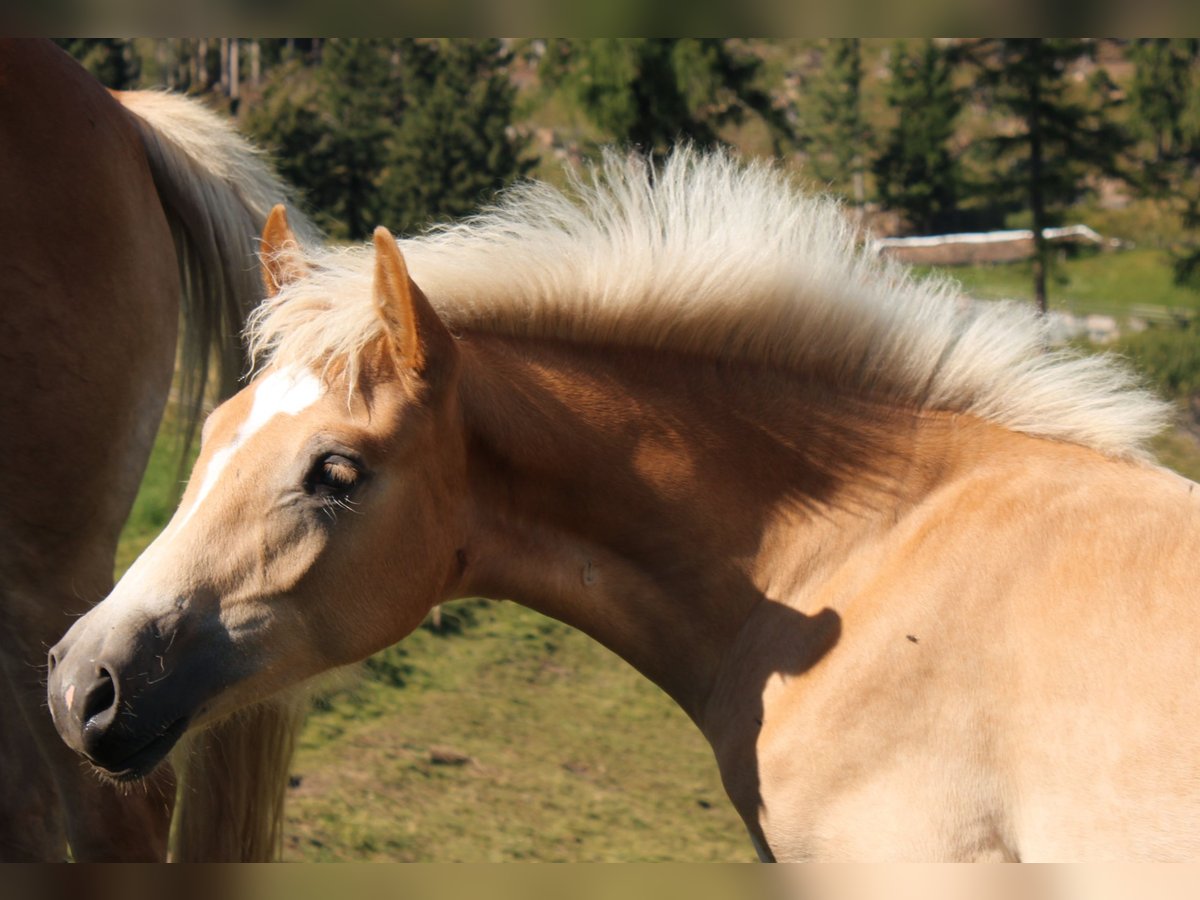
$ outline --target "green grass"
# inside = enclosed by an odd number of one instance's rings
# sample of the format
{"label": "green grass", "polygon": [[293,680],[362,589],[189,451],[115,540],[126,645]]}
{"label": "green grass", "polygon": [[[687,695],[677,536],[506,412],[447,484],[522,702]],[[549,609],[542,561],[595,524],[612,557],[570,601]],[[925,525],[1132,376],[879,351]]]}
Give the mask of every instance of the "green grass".
{"label": "green grass", "polygon": [[[750,861],[754,854],[719,782],[711,753],[695,728],[664,694],[599,645],[567,627],[512,604],[465,600],[450,607],[450,616],[465,620],[460,633],[440,637],[425,628],[375,659],[353,686],[333,694],[309,720],[293,770],[299,783],[289,795],[285,859],[336,861]],[[455,766],[433,761],[435,752],[469,759]]]}
{"label": "green grass", "polygon": [[1188,328],[1181,328],[1172,326],[1148,328],[1144,331],[1122,335],[1112,346],[1113,351],[1126,357],[1143,373],[1150,384],[1164,395],[1176,399],[1186,399],[1200,394],[1200,324],[1192,323]]}
{"label": "green grass", "polygon": [[1193,481],[1200,483],[1200,439],[1194,430],[1178,428],[1166,431],[1153,441],[1152,448],[1157,459],[1161,463]]}
{"label": "green grass", "polygon": [[[1200,310],[1200,292],[1175,285],[1169,260],[1162,251],[1149,248],[1136,248],[1130,250],[1105,253],[1089,253],[1054,261],[1048,274],[1047,289],[1051,308],[1077,313],[1099,312],[1120,315],[1139,305],[1148,305],[1175,309]],[[939,268],[917,267],[918,273],[936,271],[959,281],[968,294],[983,299],[1012,299],[1032,301],[1032,275],[1029,261],[1017,263]]]}

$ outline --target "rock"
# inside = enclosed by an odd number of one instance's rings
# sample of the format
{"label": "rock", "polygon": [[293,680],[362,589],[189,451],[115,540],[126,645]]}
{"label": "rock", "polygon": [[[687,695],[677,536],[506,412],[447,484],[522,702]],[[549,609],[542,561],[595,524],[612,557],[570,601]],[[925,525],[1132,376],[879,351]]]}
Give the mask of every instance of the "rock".
{"label": "rock", "polygon": [[455,766],[463,766],[475,761],[468,755],[448,747],[431,747],[429,753],[429,762],[434,765]]}
{"label": "rock", "polygon": [[1119,333],[1117,321],[1113,316],[1092,314],[1087,316],[1085,321],[1089,340],[1095,343],[1107,343],[1115,340]]}

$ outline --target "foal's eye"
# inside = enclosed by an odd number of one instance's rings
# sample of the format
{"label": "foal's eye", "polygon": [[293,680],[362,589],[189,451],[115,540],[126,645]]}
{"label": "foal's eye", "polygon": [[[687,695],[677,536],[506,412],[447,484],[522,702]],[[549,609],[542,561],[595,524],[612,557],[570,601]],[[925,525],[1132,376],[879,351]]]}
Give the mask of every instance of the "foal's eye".
{"label": "foal's eye", "polygon": [[338,454],[329,454],[317,460],[305,481],[311,493],[322,494],[347,495],[356,485],[361,478],[361,470],[357,462]]}

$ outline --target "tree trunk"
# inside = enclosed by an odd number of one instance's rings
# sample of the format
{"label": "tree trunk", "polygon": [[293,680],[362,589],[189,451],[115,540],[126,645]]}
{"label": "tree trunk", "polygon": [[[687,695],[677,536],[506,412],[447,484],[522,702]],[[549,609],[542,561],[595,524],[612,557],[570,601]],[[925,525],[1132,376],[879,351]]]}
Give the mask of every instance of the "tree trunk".
{"label": "tree trunk", "polygon": [[174,75],[175,71],[171,54],[170,39],[160,38],[155,43],[155,56],[159,71],[159,84],[169,89],[175,88]]}
{"label": "tree trunk", "polygon": [[1030,138],[1030,156],[1029,185],[1034,251],[1032,266],[1035,299],[1040,313],[1044,316],[1048,309],[1046,286],[1046,271],[1047,249],[1044,235],[1045,213],[1043,190],[1043,167],[1041,85],[1041,39],[1031,41],[1031,78],[1029,84],[1029,94],[1030,106],[1027,118],[1027,126]]}
{"label": "tree trunk", "polygon": [[252,87],[257,89],[259,87],[261,75],[261,51],[259,39],[251,39],[250,48],[250,82]]}
{"label": "tree trunk", "polygon": [[172,39],[173,50],[176,69],[175,82],[178,87],[185,90],[189,88],[194,81],[191,77],[192,67],[186,39]]}
{"label": "tree trunk", "polygon": [[853,165],[852,188],[854,199],[856,221],[861,226],[865,220],[865,179],[863,159],[861,155],[856,155]]}
{"label": "tree trunk", "polygon": [[240,43],[238,38],[231,38],[229,41],[229,96],[236,101],[239,95],[240,71]]}
{"label": "tree trunk", "polygon": [[197,75],[196,82],[201,90],[206,90],[209,84],[208,55],[208,39],[204,38],[199,38],[197,44]]}
{"label": "tree trunk", "polygon": [[219,38],[219,89],[228,96],[229,94],[229,52],[230,38]]}

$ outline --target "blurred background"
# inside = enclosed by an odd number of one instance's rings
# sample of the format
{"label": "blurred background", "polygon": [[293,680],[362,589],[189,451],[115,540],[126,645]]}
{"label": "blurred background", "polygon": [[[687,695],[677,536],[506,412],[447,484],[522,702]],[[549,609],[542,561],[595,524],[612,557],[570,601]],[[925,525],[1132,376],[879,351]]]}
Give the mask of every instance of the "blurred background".
{"label": "blurred background", "polygon": [[[975,303],[1005,299],[1037,305],[1048,315],[1051,337],[1091,352],[1120,352],[1179,407],[1178,423],[1157,441],[1161,460],[1196,480],[1200,472],[1200,39],[365,39],[166,38],[59,40],[99,80],[116,89],[161,88],[202,95],[270,153],[332,241],[361,241],[380,223],[403,235],[473,212],[516,178],[559,181],[613,144],[660,156],[679,140],[777,161],[814,189],[836,193],[865,239],[923,272],[955,277]],[[622,662],[578,633],[511,604],[475,600],[449,605],[412,637],[320,691],[292,774],[285,858],[321,860],[749,860],[754,855],[722,791],[708,747],[679,710]],[[180,493],[176,421],[168,416],[117,558],[119,574],[167,521]]]}

